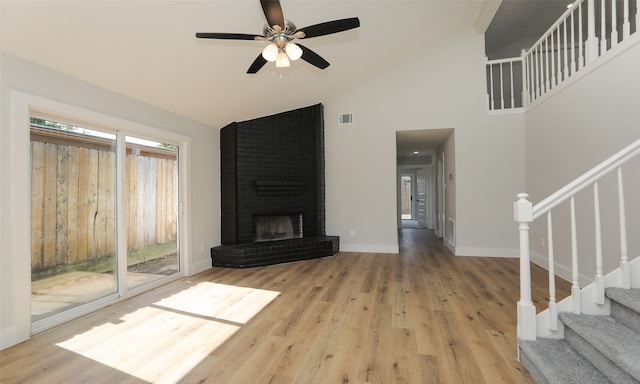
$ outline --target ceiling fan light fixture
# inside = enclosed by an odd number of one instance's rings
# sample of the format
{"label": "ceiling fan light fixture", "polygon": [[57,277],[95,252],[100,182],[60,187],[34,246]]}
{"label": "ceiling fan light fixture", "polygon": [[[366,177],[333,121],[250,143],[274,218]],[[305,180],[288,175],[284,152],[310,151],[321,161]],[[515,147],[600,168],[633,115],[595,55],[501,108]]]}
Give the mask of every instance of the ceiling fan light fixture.
{"label": "ceiling fan light fixture", "polygon": [[303,52],[301,48],[297,45],[293,43],[288,42],[285,46],[285,51],[290,60],[294,61],[299,59],[302,56]]}
{"label": "ceiling fan light fixture", "polygon": [[279,50],[276,44],[271,44],[267,45],[262,52],[262,55],[264,59],[270,62],[272,62],[276,61],[279,55]]}
{"label": "ceiling fan light fixture", "polygon": [[231,40],[264,41],[268,44],[254,60],[247,70],[247,74],[255,74],[269,62],[275,62],[277,68],[290,67],[292,61],[300,59],[320,69],[325,69],[331,64],[319,55],[303,45],[291,43],[292,40],[323,36],[345,31],[360,27],[360,20],[356,17],[333,20],[307,26],[303,28],[297,28],[294,23],[284,18],[280,0],[259,0],[266,22],[261,35],[240,33],[196,32],[196,38]]}
{"label": "ceiling fan light fixture", "polygon": [[276,62],[276,66],[277,68],[290,67],[290,62],[289,58],[284,50],[280,50],[277,55]]}

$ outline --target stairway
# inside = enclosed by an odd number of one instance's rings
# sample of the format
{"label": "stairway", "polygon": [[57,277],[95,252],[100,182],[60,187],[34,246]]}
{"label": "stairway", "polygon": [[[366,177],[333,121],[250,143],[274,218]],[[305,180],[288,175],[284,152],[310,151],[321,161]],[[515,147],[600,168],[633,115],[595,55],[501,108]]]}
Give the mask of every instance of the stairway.
{"label": "stairway", "polygon": [[561,312],[558,317],[564,326],[564,339],[539,338],[535,341],[519,340],[520,360],[538,384],[567,384],[640,383],[640,289],[606,288],[605,294],[611,304],[610,316],[602,316]]}

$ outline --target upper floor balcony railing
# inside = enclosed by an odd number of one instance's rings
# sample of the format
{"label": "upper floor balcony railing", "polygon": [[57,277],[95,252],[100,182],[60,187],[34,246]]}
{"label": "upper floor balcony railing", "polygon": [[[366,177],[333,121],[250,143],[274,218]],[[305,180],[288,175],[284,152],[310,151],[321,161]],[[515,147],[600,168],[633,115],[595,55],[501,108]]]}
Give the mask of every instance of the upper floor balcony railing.
{"label": "upper floor balcony railing", "polygon": [[639,0],[576,0],[533,46],[522,53],[520,57],[486,61],[488,100],[488,110],[494,112],[519,112],[538,99],[567,81],[576,74],[613,50],[616,46],[637,33],[640,21]]}

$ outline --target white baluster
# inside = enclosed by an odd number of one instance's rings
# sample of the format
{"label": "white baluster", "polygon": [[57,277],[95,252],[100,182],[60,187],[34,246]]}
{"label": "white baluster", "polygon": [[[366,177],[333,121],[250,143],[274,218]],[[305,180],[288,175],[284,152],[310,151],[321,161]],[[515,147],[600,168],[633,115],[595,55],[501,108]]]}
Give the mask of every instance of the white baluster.
{"label": "white baluster", "polygon": [[523,107],[527,106],[530,102],[530,95],[529,76],[530,78],[529,63],[528,57],[523,49],[522,50],[521,53],[522,60],[522,64],[524,72],[523,76],[522,99]]}
{"label": "white baluster", "polygon": [[529,66],[530,92],[530,102],[533,102],[536,98],[536,94],[535,73],[535,69],[533,52],[530,52],[528,58]]}
{"label": "white baluster", "polygon": [[493,64],[489,64],[490,85],[490,101],[489,99],[490,105],[490,110],[494,110],[495,109],[494,100],[494,90],[493,71]]}
{"label": "white baluster", "polygon": [[577,64],[575,58],[575,28],[574,13],[572,9],[571,14],[571,63],[572,73],[575,73],[577,69]]}
{"label": "white baluster", "polygon": [[588,23],[587,27],[588,31],[587,42],[587,53],[586,51],[588,62],[590,63],[594,62],[598,56],[598,41],[595,32],[595,0],[587,0],[587,11]]}
{"label": "white baluster", "polygon": [[599,192],[598,182],[594,182],[594,203],[595,237],[596,272],[595,279],[596,290],[595,291],[595,300],[596,304],[604,304],[605,298],[604,292],[605,288],[604,284],[602,252],[602,246],[601,223],[600,215]]}
{"label": "white baluster", "polygon": [[584,46],[583,33],[582,28],[583,30],[582,17],[582,3],[581,1],[578,5],[578,18],[579,22],[578,23],[579,45],[579,67],[580,69],[584,67]]}
{"label": "white baluster", "polygon": [[[629,0],[624,0],[623,3],[623,40],[629,37],[630,35],[630,30],[629,9]],[[638,3],[636,0],[636,8]],[[638,28],[636,23],[636,25],[636,31]]]}
{"label": "white baluster", "polygon": [[556,61],[554,53],[555,51],[555,45],[554,36],[555,28],[554,31],[550,34],[551,48],[551,81],[552,87],[556,87],[557,85],[557,81],[555,69],[555,61]]}
{"label": "white baluster", "polygon": [[626,218],[624,197],[623,176],[621,167],[618,167],[617,171],[618,187],[619,213],[620,246],[621,250],[621,257],[620,266],[622,274],[621,288],[631,289],[631,281],[630,266],[628,258],[627,238],[626,227]]}
{"label": "white baluster", "polygon": [[503,79],[504,77],[503,72],[503,68],[504,64],[502,63],[499,64],[500,84],[500,100],[501,110],[505,109],[504,108],[504,88]]}
{"label": "white baluster", "polygon": [[601,0],[601,13],[600,17],[601,23],[600,46],[600,55],[603,55],[607,50],[606,26],[606,2],[605,0]]}
{"label": "white baluster", "polygon": [[579,275],[578,260],[577,237],[576,219],[575,210],[575,199],[573,195],[570,200],[571,230],[571,241],[572,263],[572,286],[571,290],[572,296],[573,312],[577,314],[581,314],[581,301],[580,296]]}
{"label": "white baluster", "polygon": [[537,78],[536,56],[536,53],[537,47],[534,47],[530,55],[532,83],[532,91],[533,99],[531,100],[536,100],[538,95]]}
{"label": "white baluster", "polygon": [[562,82],[564,77],[566,77],[566,73],[563,78],[562,65],[562,59],[561,40],[561,36],[560,25],[558,25],[556,29],[557,43],[557,47],[558,47],[557,51],[558,73],[558,82]]}
{"label": "white baluster", "polygon": [[636,16],[635,14],[636,21],[635,26],[636,24],[636,29],[635,33],[638,33],[640,30],[640,6],[638,5],[638,1],[636,1]]}
{"label": "white baluster", "polygon": [[531,300],[531,280],[530,261],[529,238],[529,223],[533,221],[532,208],[532,204],[527,199],[529,194],[521,193],[517,195],[518,201],[514,203],[514,220],[519,223],[520,255],[520,298],[517,309],[517,337],[524,340],[536,340],[536,309]]}
{"label": "white baluster", "polygon": [[537,57],[538,59],[536,65],[537,65],[538,87],[539,91],[538,92],[538,96],[541,96],[545,93],[544,86],[542,68],[543,68],[542,51],[541,44],[537,46]]}
{"label": "white baluster", "polygon": [[635,14],[636,24],[635,22],[636,29],[635,33],[638,33],[640,30],[640,5],[638,5],[638,1],[636,1],[636,16]]}
{"label": "white baluster", "polygon": [[611,47],[615,47],[618,43],[618,36],[617,17],[616,0],[612,0],[611,2],[612,6],[611,11],[611,29],[610,33]]}
{"label": "white baluster", "polygon": [[565,79],[572,75],[573,74],[569,72],[568,57],[568,50],[567,37],[567,33],[566,18],[563,23],[563,35],[564,41],[563,39],[564,45],[563,49],[564,55],[564,71],[565,75],[564,77]]}
{"label": "white baluster", "polygon": [[515,108],[514,93],[514,85],[513,66],[513,60],[509,62],[510,68],[510,82],[511,108]]}
{"label": "white baluster", "polygon": [[545,90],[549,92],[550,86],[549,65],[549,45],[548,41],[549,37],[547,35],[544,40],[545,49],[544,53],[545,63]]}
{"label": "white baluster", "polygon": [[557,332],[558,326],[558,318],[556,298],[555,276],[554,245],[553,239],[552,218],[551,210],[547,214],[547,227],[548,231],[547,235],[548,241],[548,259],[549,281],[549,309],[550,329]]}

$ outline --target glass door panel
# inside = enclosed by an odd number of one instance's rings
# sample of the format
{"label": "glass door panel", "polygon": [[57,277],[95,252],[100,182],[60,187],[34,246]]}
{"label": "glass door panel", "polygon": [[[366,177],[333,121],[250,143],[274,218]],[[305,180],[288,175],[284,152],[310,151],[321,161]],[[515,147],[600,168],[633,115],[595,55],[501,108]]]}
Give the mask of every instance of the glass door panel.
{"label": "glass door panel", "polygon": [[127,288],[133,288],[157,280],[180,271],[178,248],[178,146],[134,137],[126,136],[126,186],[125,190],[127,218]]}
{"label": "glass door panel", "polygon": [[30,130],[31,144],[31,268],[32,287],[31,306],[32,321],[37,321],[117,292],[116,199],[116,135],[43,119],[31,118]]}
{"label": "glass door panel", "polygon": [[402,175],[401,178],[401,216],[402,220],[412,220],[412,176],[408,175]]}

